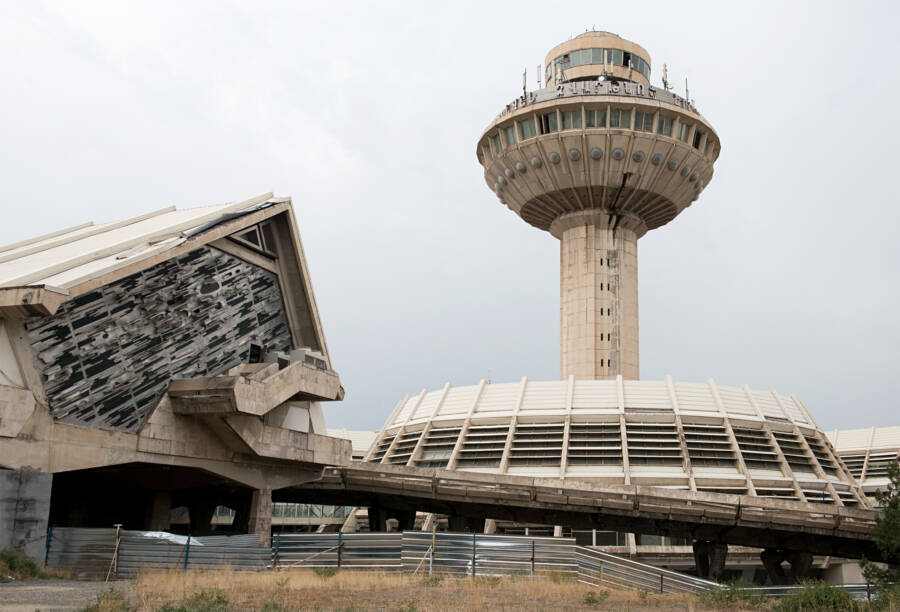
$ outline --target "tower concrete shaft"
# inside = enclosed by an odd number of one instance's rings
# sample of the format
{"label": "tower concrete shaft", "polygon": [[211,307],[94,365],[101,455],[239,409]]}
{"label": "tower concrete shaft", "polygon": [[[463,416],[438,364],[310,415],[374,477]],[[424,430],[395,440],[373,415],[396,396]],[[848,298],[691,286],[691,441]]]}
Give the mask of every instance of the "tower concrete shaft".
{"label": "tower concrete shaft", "polygon": [[593,211],[563,215],[553,225],[551,232],[560,239],[560,353],[561,375],[564,379],[571,375],[578,379],[613,379],[620,374],[626,379],[639,380],[637,252],[637,238],[644,233],[633,218]]}

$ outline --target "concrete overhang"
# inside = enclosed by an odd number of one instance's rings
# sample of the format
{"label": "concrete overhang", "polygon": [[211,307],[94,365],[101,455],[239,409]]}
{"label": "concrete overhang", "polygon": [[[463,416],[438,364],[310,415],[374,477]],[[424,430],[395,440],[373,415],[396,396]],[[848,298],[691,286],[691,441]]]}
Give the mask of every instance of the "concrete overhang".
{"label": "concrete overhang", "polygon": [[279,370],[278,363],[244,364],[230,370],[224,375],[209,377],[172,380],[167,392],[173,410],[176,414],[195,415],[223,415],[236,413],[257,416],[262,416],[290,399],[317,401],[341,400],[345,394],[336,371],[322,370],[303,362],[294,362]]}
{"label": "concrete overhang", "polygon": [[4,287],[0,288],[0,316],[10,319],[22,319],[37,316],[49,316],[55,314],[61,304],[70,299],[70,293],[68,289],[46,285]]}

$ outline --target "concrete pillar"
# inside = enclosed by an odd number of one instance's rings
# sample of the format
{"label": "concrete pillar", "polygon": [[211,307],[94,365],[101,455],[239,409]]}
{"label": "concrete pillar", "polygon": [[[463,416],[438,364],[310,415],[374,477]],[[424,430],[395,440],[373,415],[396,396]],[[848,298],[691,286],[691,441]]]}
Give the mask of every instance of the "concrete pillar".
{"label": "concrete pillar", "polygon": [[149,508],[148,515],[146,522],[147,528],[152,531],[168,531],[171,527],[171,513],[172,509],[171,494],[169,491],[156,491],[151,507]]}
{"label": "concrete pillar", "polygon": [[271,545],[272,507],[272,493],[271,488],[267,488],[254,490],[251,495],[251,499],[249,523],[250,531],[257,534],[259,538],[260,546],[267,547]]}
{"label": "concrete pillar", "polygon": [[639,379],[638,329],[637,238],[647,230],[628,215],[608,214],[595,210],[562,215],[551,226],[551,233],[560,239],[560,303],[561,379],[573,375],[578,379],[614,379],[619,373],[627,380]]}
{"label": "concrete pillar", "polygon": [[710,578],[717,581],[723,576],[727,554],[727,544],[711,541],[695,540],[693,543],[693,552],[697,576],[701,578]]}
{"label": "concrete pillar", "polygon": [[710,577],[717,582],[720,581],[724,573],[728,548],[727,544],[719,542],[710,542],[709,555]]}
{"label": "concrete pillar", "polygon": [[787,577],[781,564],[784,559],[784,552],[773,548],[766,548],[760,554],[760,559],[766,571],[773,586],[787,583]]}
{"label": "concrete pillar", "polygon": [[216,503],[206,500],[196,500],[188,505],[189,511],[190,530],[192,534],[199,535],[208,532],[212,530],[212,519],[214,515],[216,507]]}
{"label": "concrete pillar", "polygon": [[388,513],[392,518],[396,518],[398,525],[397,524],[398,531],[406,531],[414,529],[416,517],[416,512],[413,510],[390,510]]}
{"label": "concrete pillar", "polygon": [[45,556],[46,538],[51,496],[52,475],[24,468],[19,470],[0,469],[0,548],[9,548],[20,552],[42,564]]}
{"label": "concrete pillar", "polygon": [[370,532],[387,532],[387,515],[385,509],[379,506],[369,506],[367,510],[368,515],[369,529]]}
{"label": "concrete pillar", "polygon": [[693,555],[695,563],[695,570],[698,577],[702,578],[706,578],[710,575],[709,568],[709,543],[706,541],[695,540],[693,543]]}
{"label": "concrete pillar", "polygon": [[787,551],[784,558],[791,564],[791,578],[793,583],[798,583],[808,578],[812,567],[813,559],[813,555],[809,553],[794,551]]}

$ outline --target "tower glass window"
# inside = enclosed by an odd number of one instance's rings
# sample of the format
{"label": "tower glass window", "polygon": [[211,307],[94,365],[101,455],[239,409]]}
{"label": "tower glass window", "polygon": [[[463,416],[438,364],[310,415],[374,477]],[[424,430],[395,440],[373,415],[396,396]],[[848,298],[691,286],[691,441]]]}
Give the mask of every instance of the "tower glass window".
{"label": "tower glass window", "polygon": [[574,111],[562,111],[562,129],[580,129],[582,126],[582,119],[581,110]]}
{"label": "tower glass window", "polygon": [[618,66],[624,66],[624,55],[622,50],[616,49],[611,49],[611,59],[610,63],[614,64]]}
{"label": "tower glass window", "polygon": [[610,127],[630,128],[631,124],[631,109],[612,109],[610,112]]}
{"label": "tower glass window", "polygon": [[699,150],[700,146],[703,136],[703,132],[696,130],[694,135],[693,142],[693,147]]}
{"label": "tower glass window", "polygon": [[662,115],[660,115],[658,119],[657,128],[657,132],[660,134],[671,137],[672,135],[673,123],[673,119]]}
{"label": "tower glass window", "polygon": [[635,130],[649,132],[653,132],[653,113],[648,113],[639,111],[635,111]]}
{"label": "tower glass window", "polygon": [[[586,65],[600,65],[617,66],[627,68],[631,67],[636,72],[640,73],[649,80],[650,76],[650,66],[648,61],[632,53],[617,49],[601,48],[578,49],[556,58],[552,65],[556,66],[557,74],[562,67],[566,69]],[[548,68],[546,76],[548,84],[554,71]]]}
{"label": "tower glass window", "polygon": [[606,127],[606,109],[586,109],[585,114],[585,121],[586,127]]}
{"label": "tower glass window", "polygon": [[556,111],[545,114],[540,117],[540,122],[541,134],[546,134],[558,131],[558,122]]}
{"label": "tower glass window", "polygon": [[687,142],[689,137],[691,125],[680,123],[678,127],[678,133],[677,137],[682,141]]}
{"label": "tower glass window", "polygon": [[510,126],[503,129],[504,137],[506,145],[510,146],[516,143],[515,131],[514,126]]}
{"label": "tower glass window", "polygon": [[519,128],[520,138],[524,140],[525,139],[534,137],[536,135],[534,119],[529,119],[524,121],[519,122]]}

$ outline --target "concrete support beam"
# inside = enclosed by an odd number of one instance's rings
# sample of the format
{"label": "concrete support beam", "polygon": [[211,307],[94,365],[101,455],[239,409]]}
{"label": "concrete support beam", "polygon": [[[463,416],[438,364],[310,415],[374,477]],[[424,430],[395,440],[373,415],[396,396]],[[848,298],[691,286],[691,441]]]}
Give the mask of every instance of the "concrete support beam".
{"label": "concrete support beam", "polygon": [[369,532],[387,532],[387,514],[385,508],[378,506],[369,506],[368,510]]}
{"label": "concrete support beam", "polygon": [[693,550],[697,577],[719,581],[723,574],[728,550],[727,544],[719,542],[700,540],[693,541]]}
{"label": "concrete support beam", "polygon": [[414,529],[416,517],[416,512],[413,510],[389,510],[388,513],[391,517],[397,520],[398,524],[398,531],[408,531]]}
{"label": "concrete support beam", "polygon": [[271,545],[272,506],[272,492],[271,488],[255,489],[251,496],[250,514],[249,523],[250,531],[257,534],[259,538],[260,546],[267,547]]}
{"label": "concrete support beam", "polygon": [[191,533],[199,535],[212,530],[211,523],[215,512],[216,504],[206,500],[201,501],[195,501],[188,506]]}
{"label": "concrete support beam", "polygon": [[[776,585],[794,583],[798,583],[808,578],[813,560],[813,554],[792,550],[788,551],[780,549],[766,548],[760,554],[760,558],[772,583]],[[790,573],[786,573],[782,565],[785,560],[790,564]]]}
{"label": "concrete support beam", "polygon": [[0,469],[0,548],[8,548],[18,551],[39,562],[43,563],[50,506],[52,475],[28,469],[14,470]]}
{"label": "concrete support beam", "polygon": [[147,528],[152,531],[168,531],[171,526],[172,499],[170,491],[157,491],[154,497],[151,507],[148,509]]}

